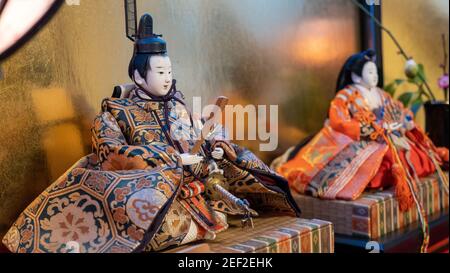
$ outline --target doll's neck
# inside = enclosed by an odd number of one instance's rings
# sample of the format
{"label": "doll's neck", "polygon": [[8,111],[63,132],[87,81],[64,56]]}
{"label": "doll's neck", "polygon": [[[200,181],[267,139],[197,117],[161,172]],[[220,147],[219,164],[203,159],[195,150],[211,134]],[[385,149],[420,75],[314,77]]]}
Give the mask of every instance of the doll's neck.
{"label": "doll's neck", "polygon": [[136,91],[136,95],[141,99],[149,101],[160,102],[165,102],[169,101],[173,99],[176,93],[176,91],[173,87],[166,95],[162,96],[156,96],[141,88],[137,88]]}
{"label": "doll's neck", "polygon": [[364,85],[359,83],[355,83],[354,85],[357,89],[362,91],[365,92],[378,93],[378,88],[376,87],[368,87]]}
{"label": "doll's neck", "polygon": [[176,87],[176,80],[172,80],[172,84],[170,89],[166,95],[162,96],[158,96],[153,94],[141,86],[136,83],[137,88],[135,94],[140,98],[146,100],[154,101],[159,102],[165,102],[169,101],[173,99],[177,92]]}
{"label": "doll's neck", "polygon": [[144,91],[140,88],[137,88],[136,91],[136,95],[142,99],[149,100],[153,99],[147,94],[148,93]]}
{"label": "doll's neck", "polygon": [[371,110],[373,110],[382,107],[382,99],[379,92],[378,87],[375,87],[369,88],[361,84],[354,84],[354,85],[360,92],[362,96],[363,96]]}

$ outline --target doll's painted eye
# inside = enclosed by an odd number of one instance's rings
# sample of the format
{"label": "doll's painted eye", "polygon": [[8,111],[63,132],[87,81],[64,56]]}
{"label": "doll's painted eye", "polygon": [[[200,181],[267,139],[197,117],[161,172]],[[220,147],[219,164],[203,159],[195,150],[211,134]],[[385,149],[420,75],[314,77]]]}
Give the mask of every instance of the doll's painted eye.
{"label": "doll's painted eye", "polygon": [[165,73],[163,72],[159,72],[160,75],[163,75]]}

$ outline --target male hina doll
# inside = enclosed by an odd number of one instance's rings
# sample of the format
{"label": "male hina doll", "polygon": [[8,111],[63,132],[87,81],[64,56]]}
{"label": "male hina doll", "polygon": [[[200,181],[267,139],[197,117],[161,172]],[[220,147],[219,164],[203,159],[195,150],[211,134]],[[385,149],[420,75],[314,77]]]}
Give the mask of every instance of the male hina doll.
{"label": "male hina doll", "polygon": [[[307,194],[324,199],[356,200],[366,189],[379,190],[394,186],[401,210],[405,211],[411,208],[414,204],[420,207],[416,194],[416,186],[422,178],[438,172],[443,185],[448,195],[448,179],[439,166],[449,160],[448,149],[436,148],[424,132],[415,124],[412,112],[404,108],[401,102],[394,100],[389,94],[378,87],[378,69],[375,63],[375,54],[371,49],[352,56],[346,62],[340,73],[336,89],[337,93],[329,108],[329,118],[320,132],[285,163],[278,168],[278,172],[288,179],[291,189],[302,194]],[[422,211],[421,216],[424,230],[426,234],[426,222]]]}
{"label": "male hina doll", "polygon": [[[165,41],[153,32],[153,22],[151,16],[147,14],[141,18],[133,55],[129,67],[129,73],[136,87],[119,98],[106,98],[102,104],[102,111],[96,118],[92,129],[94,153],[83,158],[47,189],[22,213],[3,239],[3,243],[13,252],[84,252],[95,253],[157,251],[204,239],[214,239],[216,234],[227,229],[227,215],[240,215],[255,216],[257,211],[270,211],[299,217],[300,211],[290,195],[287,181],[273,172],[251,152],[225,140],[219,126],[215,126],[197,152],[191,154],[199,140],[190,136],[201,130],[202,122],[194,118],[185,107],[182,94],[176,89]],[[225,182],[219,188],[214,185],[221,177]],[[208,185],[213,180],[213,186]]]}

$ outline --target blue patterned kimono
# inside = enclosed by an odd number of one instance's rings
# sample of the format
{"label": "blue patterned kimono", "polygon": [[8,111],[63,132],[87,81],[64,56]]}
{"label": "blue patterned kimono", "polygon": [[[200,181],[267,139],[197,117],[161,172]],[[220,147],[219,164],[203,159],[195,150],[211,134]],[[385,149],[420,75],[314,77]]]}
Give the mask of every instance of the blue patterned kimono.
{"label": "blue patterned kimono", "polygon": [[[203,239],[213,239],[217,233],[227,229],[226,214],[243,214],[241,210],[222,200],[210,200],[205,193],[205,182],[208,175],[208,163],[203,162],[193,166],[182,166],[179,154],[189,152],[196,141],[177,136],[177,134],[196,133],[198,121],[194,119],[185,106],[180,92],[175,90],[175,83],[167,96],[154,98],[147,96],[137,88],[125,98],[108,98],[102,102],[102,111],[95,120],[92,129],[93,154],[84,157],[40,195],[19,217],[2,241],[11,252],[82,252],[97,253],[155,251]],[[286,180],[277,175],[249,151],[222,139],[220,133],[208,138],[200,153],[206,158],[211,158],[209,153],[217,147],[223,148],[225,152],[224,159],[217,163],[224,171],[230,192],[249,201],[252,208],[260,212],[269,210],[298,217],[300,211],[291,197]]]}

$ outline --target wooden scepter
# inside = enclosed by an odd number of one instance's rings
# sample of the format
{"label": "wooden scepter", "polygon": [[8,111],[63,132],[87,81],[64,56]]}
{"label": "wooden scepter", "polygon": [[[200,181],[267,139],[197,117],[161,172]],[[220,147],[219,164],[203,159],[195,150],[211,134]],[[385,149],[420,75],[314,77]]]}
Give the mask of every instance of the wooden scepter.
{"label": "wooden scepter", "polygon": [[[223,96],[219,96],[216,101],[216,106],[215,111],[211,112],[210,116],[205,120],[205,124],[212,120],[217,118],[217,115],[224,112],[225,108],[225,107],[228,103],[229,99],[228,98]],[[203,127],[200,134],[200,139],[198,139],[194,145],[193,149],[191,150],[191,154],[195,155],[199,152],[206,139],[205,136],[206,136],[211,132],[213,131],[214,127],[215,126],[203,126]]]}

